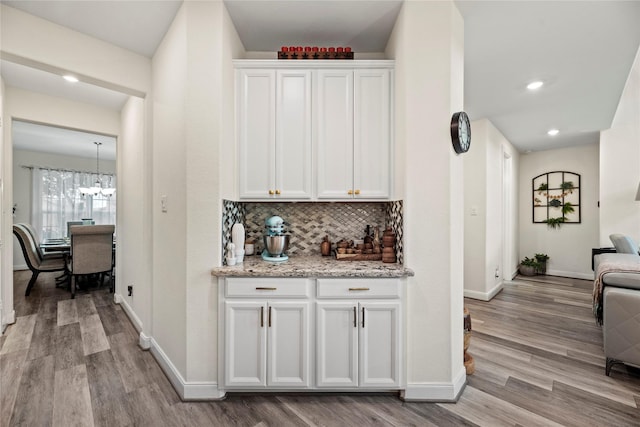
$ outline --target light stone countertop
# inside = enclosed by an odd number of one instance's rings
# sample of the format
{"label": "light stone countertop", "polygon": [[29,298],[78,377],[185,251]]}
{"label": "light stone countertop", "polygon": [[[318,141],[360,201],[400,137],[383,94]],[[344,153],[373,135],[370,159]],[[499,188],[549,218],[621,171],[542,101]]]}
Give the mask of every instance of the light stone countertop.
{"label": "light stone countertop", "polygon": [[278,263],[265,261],[258,255],[245,256],[243,263],[232,266],[213,267],[211,275],[220,277],[351,277],[391,278],[413,276],[415,272],[399,263],[383,263],[379,261],[339,261],[332,257],[312,256],[291,256],[287,261]]}

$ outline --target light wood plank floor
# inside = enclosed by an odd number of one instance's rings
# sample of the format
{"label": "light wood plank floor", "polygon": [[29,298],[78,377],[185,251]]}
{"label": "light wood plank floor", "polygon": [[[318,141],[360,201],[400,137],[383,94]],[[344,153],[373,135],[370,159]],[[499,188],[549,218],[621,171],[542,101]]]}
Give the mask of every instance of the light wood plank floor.
{"label": "light wood plank floor", "polygon": [[476,373],[468,377],[468,385],[457,404],[405,403],[392,394],[234,394],[219,402],[181,402],[151,354],[137,348],[137,334],[120,307],[114,303],[106,288],[79,293],[75,300],[70,300],[68,292],[54,287],[55,273],[41,275],[29,298],[23,296],[29,272],[15,272],[17,322],[0,337],[0,425],[107,426],[203,426],[208,425],[231,426],[493,426],[510,425],[625,426],[640,425],[640,372],[617,365],[610,378],[605,376],[601,332],[592,317],[590,303],[591,281],[538,276],[531,278],[518,277],[490,302],[466,300],[465,304],[471,313],[473,328],[470,352],[475,357]]}

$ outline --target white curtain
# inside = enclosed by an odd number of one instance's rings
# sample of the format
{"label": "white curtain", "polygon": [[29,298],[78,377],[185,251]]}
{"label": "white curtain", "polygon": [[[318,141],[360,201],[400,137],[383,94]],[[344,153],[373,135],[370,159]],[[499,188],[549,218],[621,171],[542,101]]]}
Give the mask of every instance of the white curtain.
{"label": "white curtain", "polygon": [[41,239],[66,237],[67,231],[67,222],[91,218],[97,224],[115,224],[116,214],[116,195],[109,196],[99,195],[82,195],[79,189],[81,187],[91,187],[99,177],[104,187],[115,188],[115,176],[110,174],[100,174],[81,172],[37,168],[33,167],[32,172],[32,224],[39,234]]}

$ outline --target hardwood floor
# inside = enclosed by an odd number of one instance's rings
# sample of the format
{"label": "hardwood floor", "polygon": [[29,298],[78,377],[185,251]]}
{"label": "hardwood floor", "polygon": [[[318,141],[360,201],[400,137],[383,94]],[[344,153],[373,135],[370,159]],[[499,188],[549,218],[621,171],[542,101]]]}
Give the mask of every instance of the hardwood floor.
{"label": "hardwood floor", "polygon": [[605,377],[601,332],[591,314],[591,281],[538,276],[531,278],[518,277],[490,302],[464,300],[472,318],[473,333],[469,352],[475,359],[476,372],[468,378],[468,384],[457,404],[405,403],[392,394],[233,394],[221,402],[182,402],[149,352],[142,351],[137,345],[137,334],[120,307],[113,303],[107,288],[82,292],[72,301],[68,291],[54,288],[55,273],[42,274],[29,297],[23,297],[29,272],[15,272],[17,322],[0,338],[0,425],[107,426],[149,425],[154,426],[354,426],[491,426],[510,425],[625,426],[640,425],[640,372],[617,364],[609,377]]}

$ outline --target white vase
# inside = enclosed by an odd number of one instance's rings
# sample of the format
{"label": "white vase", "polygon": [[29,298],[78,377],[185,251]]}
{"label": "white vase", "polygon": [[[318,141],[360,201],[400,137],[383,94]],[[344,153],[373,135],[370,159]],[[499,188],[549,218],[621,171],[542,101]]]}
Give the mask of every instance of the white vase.
{"label": "white vase", "polygon": [[244,227],[242,223],[235,223],[232,228],[231,235],[232,242],[235,244],[235,248],[240,249],[244,249],[245,237],[245,231]]}

